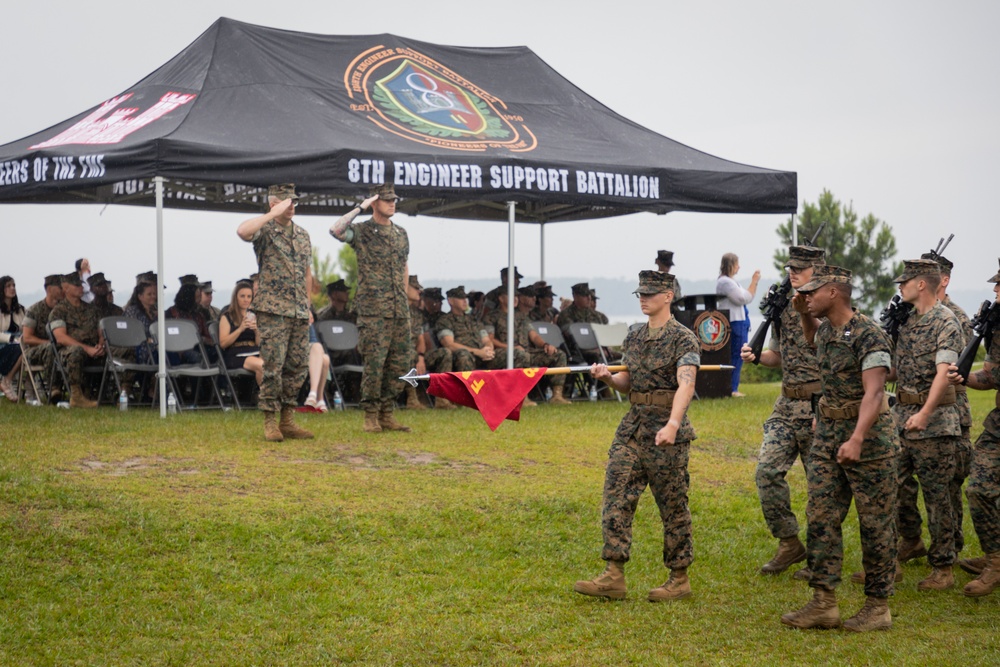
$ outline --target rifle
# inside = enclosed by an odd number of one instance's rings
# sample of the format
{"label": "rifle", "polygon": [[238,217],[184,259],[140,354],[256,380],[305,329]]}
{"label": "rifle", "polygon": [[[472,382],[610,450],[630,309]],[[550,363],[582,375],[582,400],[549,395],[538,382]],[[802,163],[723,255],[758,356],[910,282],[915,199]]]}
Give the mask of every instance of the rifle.
{"label": "rifle", "polygon": [[988,352],[992,342],[992,333],[1000,322],[1000,302],[987,300],[983,302],[978,312],[972,321],[973,334],[957,361],[958,373],[962,378],[962,384],[966,383],[971,372],[971,368],[978,350],[980,343],[985,337]]}
{"label": "rifle", "polygon": [[[769,328],[773,324],[777,330],[780,325],[780,316],[789,303],[789,293],[791,288],[790,275],[786,274],[781,284],[772,284],[769,288],[767,293],[761,302],[760,309],[764,317],[764,322],[755,332],[749,344],[754,357],[752,364],[756,365],[760,363],[760,359]],[[814,246],[816,240],[826,224],[825,220],[818,228],[807,245]]]}
{"label": "rifle", "polygon": [[[898,339],[900,327],[907,322],[914,305],[907,303],[903,303],[900,294],[895,294],[880,315],[879,319],[886,334],[890,336],[894,346]],[[937,246],[928,253],[921,256],[922,259],[937,261],[954,237],[953,233],[947,239],[941,238]]]}

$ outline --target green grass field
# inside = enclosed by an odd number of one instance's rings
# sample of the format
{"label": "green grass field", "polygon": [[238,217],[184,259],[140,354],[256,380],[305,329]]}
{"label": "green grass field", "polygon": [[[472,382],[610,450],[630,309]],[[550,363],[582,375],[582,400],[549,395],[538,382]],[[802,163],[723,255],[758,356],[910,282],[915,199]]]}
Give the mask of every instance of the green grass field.
{"label": "green grass field", "polygon": [[[1000,593],[973,601],[959,592],[970,576],[957,572],[958,588],[942,593],[918,593],[914,585],[930,571],[925,558],[910,563],[891,603],[895,626],[888,634],[790,630],[779,623],[780,614],[804,605],[811,591],[788,574],[765,578],[756,572],[776,547],[761,518],[753,478],[761,428],[778,386],[747,384],[745,400],[711,400],[694,403],[690,414],[698,433],[690,465],[696,561],[690,570],[694,596],[674,604],[648,604],[645,593],[665,580],[658,514],[648,493],[639,505],[627,600],[614,603],[573,594],[573,581],[599,574],[601,488],[606,451],[625,406],[615,402],[526,409],[520,423],[507,422],[494,434],[473,411],[399,413],[415,433],[364,434],[359,411],[302,416],[299,421],[317,433],[316,440],[266,444],[257,412],[183,414],[163,421],[152,410],[69,411],[4,403],[0,408],[0,662],[4,665],[398,665],[805,664],[980,665],[1000,663]],[[854,513],[845,526],[845,576],[861,566]],[[838,591],[845,618],[863,604],[861,588],[845,581]],[[804,526],[805,480],[800,466],[790,473],[796,509]],[[977,425],[992,405],[992,393],[971,392]],[[967,556],[982,553],[966,514]]]}

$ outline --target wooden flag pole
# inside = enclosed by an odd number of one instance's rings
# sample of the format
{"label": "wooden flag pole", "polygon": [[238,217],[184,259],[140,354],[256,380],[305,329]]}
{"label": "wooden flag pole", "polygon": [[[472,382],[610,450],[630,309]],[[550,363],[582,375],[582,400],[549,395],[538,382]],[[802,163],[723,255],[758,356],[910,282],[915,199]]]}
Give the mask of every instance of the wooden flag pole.
{"label": "wooden flag pole", "polygon": [[[588,373],[592,367],[588,365],[582,365],[580,366],[557,367],[547,368],[543,375],[556,375],[576,373]],[[409,371],[406,375],[399,377],[399,379],[408,383],[413,387],[417,387],[417,382],[421,380],[429,380],[431,374],[418,375],[415,368]],[[718,371],[722,370],[733,369],[734,367],[730,365],[703,365],[698,367],[700,371]],[[613,373],[627,371],[627,367],[623,365],[608,366],[608,370]]]}

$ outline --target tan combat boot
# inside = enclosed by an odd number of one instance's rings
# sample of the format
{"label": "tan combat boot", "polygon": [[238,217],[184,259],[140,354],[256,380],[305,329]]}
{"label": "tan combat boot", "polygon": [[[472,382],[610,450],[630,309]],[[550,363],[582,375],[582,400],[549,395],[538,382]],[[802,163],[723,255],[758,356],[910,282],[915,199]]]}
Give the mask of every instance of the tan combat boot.
{"label": "tan combat boot", "polygon": [[947,567],[934,568],[929,576],[917,583],[917,590],[945,590],[954,586],[953,566],[945,566]]}
{"label": "tan combat boot", "polygon": [[537,402],[533,401],[533,400],[526,396],[525,397],[522,402],[522,407],[535,407],[537,406]]}
{"label": "tan combat boot", "polygon": [[295,409],[291,407],[282,407],[281,411],[279,427],[281,433],[285,438],[294,439],[313,439],[315,434],[298,426],[293,420]]}
{"label": "tan combat boot", "polygon": [[772,559],[760,568],[761,574],[780,574],[793,564],[798,563],[806,559],[806,550],[797,535],[792,537],[780,539],[776,553]]}
{"label": "tan combat boot", "polygon": [[379,416],[377,412],[371,411],[366,411],[363,430],[370,433],[375,433],[382,432],[382,428],[379,423]]}
{"label": "tan combat boot", "polygon": [[279,428],[275,414],[272,410],[263,412],[264,418],[264,430],[265,440],[273,442],[281,442],[285,439],[280,429]]}
{"label": "tan combat boot", "polygon": [[898,561],[905,562],[927,555],[927,549],[923,542],[922,538],[918,537],[913,539],[901,538],[898,545]]}
{"label": "tan combat boot", "polygon": [[383,431],[411,432],[411,428],[396,421],[392,411],[384,411],[378,414],[378,423]]}
{"label": "tan combat boot", "polygon": [[856,614],[843,622],[844,629],[856,632],[862,632],[892,629],[892,617],[885,598],[878,598],[869,596],[861,610]]}
{"label": "tan combat boot", "polygon": [[626,595],[626,586],[624,574],[624,562],[608,561],[605,569],[601,575],[590,581],[577,581],[574,585],[574,591],[585,595],[597,597],[605,597],[611,599],[624,599]]}
{"label": "tan combat boot", "polygon": [[71,408],[96,408],[98,404],[97,402],[87,398],[85,393],[80,385],[75,385],[70,387],[70,399],[69,403]]}
{"label": "tan combat boot", "polygon": [[978,578],[970,582],[964,587],[963,592],[966,596],[973,597],[978,597],[988,595],[1000,585],[1000,552],[994,552],[986,556],[988,563]]}
{"label": "tan combat boot", "polygon": [[[865,580],[865,575],[864,571],[852,573],[850,579],[852,583],[864,584]],[[904,578],[903,570],[899,561],[897,559],[896,566],[896,570],[894,580],[895,583],[901,583]]]}
{"label": "tan combat boot", "polygon": [[571,402],[564,397],[564,386],[554,386],[552,389],[552,396],[548,403],[555,405],[569,405]]}
{"label": "tan combat boot", "polygon": [[447,410],[458,409],[456,405],[447,399],[440,397],[435,398],[434,408],[437,409]]}
{"label": "tan combat boot", "polygon": [[406,409],[415,410],[423,410],[427,408],[420,402],[416,387],[411,386],[407,386],[406,390]]}
{"label": "tan combat boot", "polygon": [[959,559],[958,564],[962,569],[970,574],[977,576],[981,574],[988,564],[989,560],[987,556],[982,556],[982,557],[966,559]]}
{"label": "tan combat boot", "polygon": [[816,627],[826,629],[836,628],[842,625],[834,591],[816,587],[814,591],[814,597],[800,610],[784,614],[781,618],[781,622],[790,626],[802,629],[807,629]]}
{"label": "tan combat boot", "polygon": [[686,568],[671,569],[671,573],[667,581],[661,586],[650,591],[648,595],[648,600],[652,602],[667,601],[676,600],[690,597],[691,593],[691,589],[688,577],[686,573]]}

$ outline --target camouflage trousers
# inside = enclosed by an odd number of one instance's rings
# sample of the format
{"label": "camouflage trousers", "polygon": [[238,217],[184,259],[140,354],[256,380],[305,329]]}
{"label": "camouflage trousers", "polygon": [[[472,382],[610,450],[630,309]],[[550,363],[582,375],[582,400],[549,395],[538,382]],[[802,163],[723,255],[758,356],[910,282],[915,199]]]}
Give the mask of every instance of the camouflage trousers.
{"label": "camouflage trousers", "polygon": [[82,385],[84,377],[84,368],[91,366],[103,365],[104,361],[103,357],[91,358],[85,351],[83,347],[75,345],[69,346],[61,346],[58,351],[62,364],[67,376],[67,381],[70,386],[75,386]]}
{"label": "camouflage trousers", "polygon": [[361,406],[366,411],[392,411],[397,397],[404,388],[404,383],[398,379],[410,370],[410,362],[413,351],[409,317],[390,318],[365,316],[358,318],[359,338],[358,348],[363,358],[364,369],[361,384]]}
{"label": "camouflage trousers", "polygon": [[296,407],[299,391],[308,376],[309,338],[309,320],[285,317],[265,312],[257,312],[257,321],[260,334],[260,354],[263,364],[263,379],[259,395],[258,408],[265,412],[278,412],[283,407]]}
{"label": "camouflage trousers", "polygon": [[689,474],[688,467],[690,442],[681,442],[671,446],[656,446],[653,441],[640,443],[631,437],[626,443],[616,439],[610,447],[603,493],[602,529],[604,543],[601,558],[607,561],[629,561],[633,521],[639,499],[646,487],[650,488],[659,510],[664,532],[663,562],[669,569],[686,568],[693,562],[693,549],[691,517],[688,505]]}
{"label": "camouflage trousers", "polygon": [[1000,552],[1000,438],[989,431],[984,431],[977,440],[966,493],[969,503],[970,514],[983,551],[988,554]]}
{"label": "camouflage trousers", "polygon": [[799,457],[806,468],[810,444],[814,436],[811,419],[789,419],[772,415],[763,424],[763,437],[756,470],[756,484],[763,515],[769,530],[775,538],[784,539],[799,535],[799,525],[791,506],[790,490],[785,477]]}
{"label": "camouflage trousers", "polygon": [[[527,352],[529,359],[528,367],[561,367],[567,365],[566,353],[558,349],[552,354],[548,354],[541,348],[529,348]],[[566,375],[552,375],[548,376],[549,382],[552,387],[560,387],[564,386],[566,379]]]}
{"label": "camouflage trousers", "polygon": [[[911,503],[903,489],[905,482],[915,474],[923,495],[931,541],[927,557],[928,563],[934,567],[948,567],[956,561],[955,524],[950,488],[956,475],[956,455],[960,437],[948,436],[918,439],[907,438],[907,432],[903,431],[901,437],[901,451],[898,469],[900,490],[898,500],[898,507],[905,501]],[[898,531],[903,535],[901,526]]]}
{"label": "camouflage trousers", "polygon": [[[26,361],[33,366],[39,366],[43,369],[40,373],[42,382],[48,387],[51,383],[51,379],[49,375],[53,360],[51,344],[43,344],[27,348],[25,352]],[[45,398],[39,394],[38,399]],[[42,387],[37,388],[41,391]]]}
{"label": "camouflage trousers", "polygon": [[[488,369],[492,370],[505,369],[507,365],[507,351],[498,349],[493,359],[488,361],[481,360],[466,350],[451,350],[453,371],[460,372],[470,371],[478,369]],[[533,366],[526,351],[514,349],[514,368],[527,368]]]}
{"label": "camouflage trousers", "polygon": [[425,354],[425,364],[428,372],[439,373],[451,372],[453,369],[452,352],[446,348],[440,347],[430,351]]}
{"label": "camouflage trousers", "polygon": [[[948,492],[953,515],[954,539],[956,555],[964,549],[964,509],[962,497],[962,488],[970,473],[973,456],[973,449],[970,436],[970,429],[963,425],[961,438],[956,448],[954,474],[948,486]],[[917,505],[920,486],[915,476],[911,475],[900,482],[898,528],[901,537],[908,540],[915,540],[921,538],[922,519]]]}
{"label": "camouflage trousers", "polygon": [[813,574],[809,586],[833,591],[840,582],[843,558],[843,543],[842,524],[850,509],[853,497],[858,512],[863,566],[865,574],[864,592],[866,596],[885,598],[893,593],[897,551],[895,523],[897,487],[897,458],[890,457],[843,466],[825,457],[811,456],[806,470],[808,483],[807,524],[807,542],[808,566]]}

